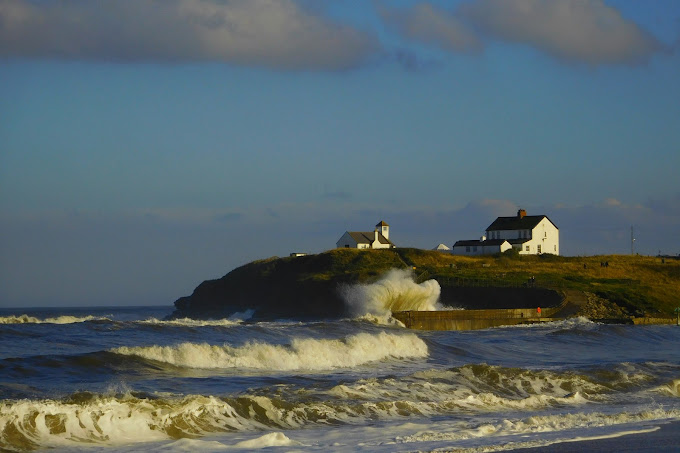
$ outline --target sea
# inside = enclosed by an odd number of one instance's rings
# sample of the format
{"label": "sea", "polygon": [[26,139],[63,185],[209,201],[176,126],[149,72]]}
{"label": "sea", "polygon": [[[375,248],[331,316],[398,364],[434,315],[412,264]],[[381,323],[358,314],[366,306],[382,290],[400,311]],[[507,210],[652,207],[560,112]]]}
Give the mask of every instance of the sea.
{"label": "sea", "polygon": [[189,451],[402,452],[427,451],[487,452],[539,447],[652,432],[680,420],[680,326],[644,326],[599,324],[580,318],[527,326],[502,327],[471,331],[419,331],[407,329],[391,318],[389,310],[395,299],[405,309],[411,299],[418,309],[452,309],[438,306],[438,285],[432,281],[418,284],[407,274],[392,274],[379,282],[347,288],[348,317],[321,319],[264,319],[251,309],[220,319],[171,318],[173,306],[0,309],[0,451],[115,451],[178,452]]}

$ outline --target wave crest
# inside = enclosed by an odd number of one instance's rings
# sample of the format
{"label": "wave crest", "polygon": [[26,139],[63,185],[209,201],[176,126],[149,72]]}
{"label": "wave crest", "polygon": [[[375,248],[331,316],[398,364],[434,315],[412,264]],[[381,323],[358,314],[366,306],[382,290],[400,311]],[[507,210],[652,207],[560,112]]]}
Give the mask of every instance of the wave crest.
{"label": "wave crest", "polygon": [[30,316],[26,314],[23,314],[18,316],[12,316],[0,317],[0,324],[69,324],[86,322],[91,321],[110,321],[110,319],[106,317],[91,316],[79,317],[66,315],[52,318],[48,318],[42,319]]}
{"label": "wave crest", "polygon": [[415,281],[411,270],[399,269],[392,269],[375,283],[350,285],[343,288],[341,292],[347,306],[352,316],[372,315],[383,316],[392,312],[413,310],[420,311],[432,311],[445,309],[438,302],[441,291],[439,283],[435,280],[428,280],[420,284]]}
{"label": "wave crest", "polygon": [[186,343],[170,346],[124,347],[114,348],[111,352],[122,355],[135,356],[183,367],[209,369],[245,368],[281,371],[306,370],[312,371],[352,367],[387,359],[426,357],[428,353],[427,345],[414,334],[398,335],[382,332],[378,334],[359,333],[341,340],[294,338],[289,346],[264,343],[248,343],[242,346],[217,345]]}

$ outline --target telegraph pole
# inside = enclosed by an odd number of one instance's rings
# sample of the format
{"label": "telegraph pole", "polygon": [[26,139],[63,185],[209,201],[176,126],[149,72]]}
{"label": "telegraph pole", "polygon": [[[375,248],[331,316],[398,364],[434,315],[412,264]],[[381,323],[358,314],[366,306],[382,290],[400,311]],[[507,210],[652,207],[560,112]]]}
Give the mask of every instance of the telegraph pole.
{"label": "telegraph pole", "polygon": [[633,255],[635,254],[634,249],[635,240],[636,240],[634,236],[634,228],[635,227],[631,226],[631,255]]}

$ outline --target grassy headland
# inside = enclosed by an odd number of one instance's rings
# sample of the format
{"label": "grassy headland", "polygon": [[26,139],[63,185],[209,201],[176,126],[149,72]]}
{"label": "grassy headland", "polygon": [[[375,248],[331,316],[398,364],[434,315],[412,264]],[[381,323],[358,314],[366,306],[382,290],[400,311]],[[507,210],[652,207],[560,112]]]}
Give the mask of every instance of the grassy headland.
{"label": "grassy headland", "polygon": [[612,255],[607,256],[568,257],[550,255],[526,256],[510,253],[492,256],[470,257],[455,256],[441,252],[407,248],[389,250],[334,249],[320,254],[297,257],[271,258],[250,263],[235,269],[220,279],[203,282],[190,296],[179,299],[176,303],[179,313],[214,314],[226,310],[255,308],[273,315],[307,314],[313,316],[330,316],[342,314],[344,307],[338,289],[341,285],[373,282],[388,270],[396,268],[412,268],[417,281],[436,279],[444,292],[454,293],[467,288],[493,288],[495,298],[504,299],[502,289],[507,289],[507,294],[528,287],[564,292],[569,291],[586,294],[592,313],[591,317],[615,317],[638,316],[669,317],[680,304],[680,260],[641,256]]}

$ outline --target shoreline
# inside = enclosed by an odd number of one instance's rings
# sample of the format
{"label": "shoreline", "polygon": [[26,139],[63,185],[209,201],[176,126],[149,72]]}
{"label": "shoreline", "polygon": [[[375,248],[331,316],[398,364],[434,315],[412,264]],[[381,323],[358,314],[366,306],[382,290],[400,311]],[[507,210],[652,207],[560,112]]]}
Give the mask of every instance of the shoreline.
{"label": "shoreline", "polygon": [[661,423],[656,426],[649,427],[646,431],[641,430],[628,433],[623,433],[610,437],[576,439],[554,443],[549,445],[533,447],[523,447],[507,450],[516,453],[565,453],[586,451],[591,452],[625,452],[648,453],[663,451],[668,452],[680,452],[680,421],[675,420]]}

